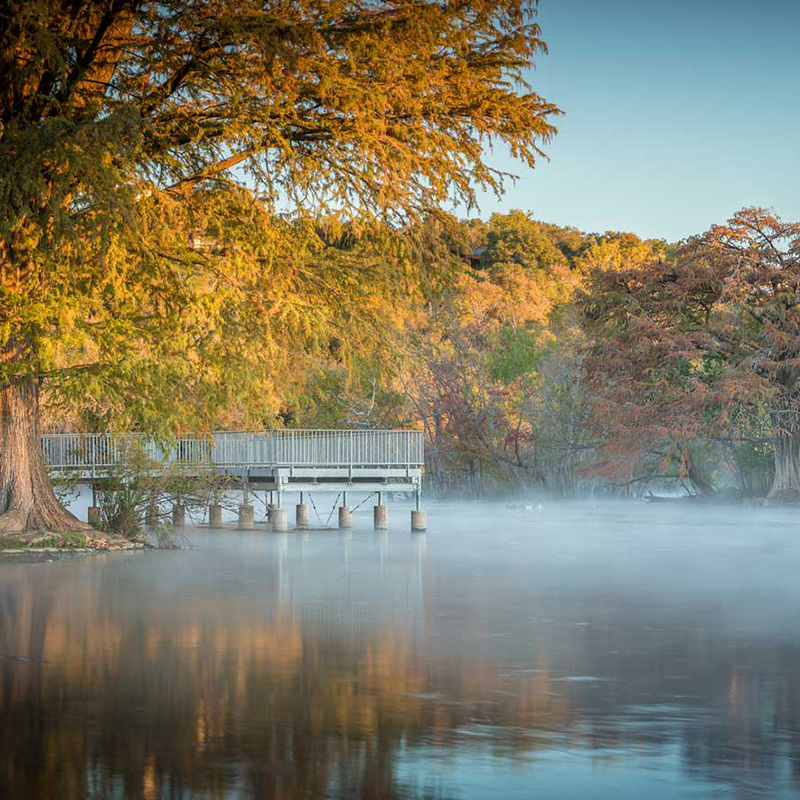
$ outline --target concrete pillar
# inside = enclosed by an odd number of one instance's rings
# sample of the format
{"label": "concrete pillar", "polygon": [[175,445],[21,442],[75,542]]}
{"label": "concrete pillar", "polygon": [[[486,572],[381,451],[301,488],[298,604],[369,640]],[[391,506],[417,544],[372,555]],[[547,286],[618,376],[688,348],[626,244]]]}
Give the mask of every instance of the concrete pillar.
{"label": "concrete pillar", "polygon": [[352,526],[352,520],[351,509],[347,506],[339,506],[338,513],[338,525],[340,529],[350,529]]}
{"label": "concrete pillar", "polygon": [[384,530],[388,529],[388,507],[380,503],[374,506],[374,530]]}
{"label": "concrete pillar", "polygon": [[284,532],[288,530],[288,510],[281,508],[274,508],[271,514],[271,522],[273,531],[280,532]]}
{"label": "concrete pillar", "polygon": [[250,528],[254,527],[254,508],[252,505],[244,504],[239,506],[238,513],[238,522],[240,528]]}
{"label": "concrete pillar", "polygon": [[274,511],[279,509],[278,505],[274,503],[269,503],[267,507],[267,521],[270,522],[272,521]]}
{"label": "concrete pillar", "polygon": [[172,519],[174,527],[183,527],[186,523],[186,517],[185,506],[178,504],[174,504],[172,508]]}
{"label": "concrete pillar", "polygon": [[215,503],[209,505],[208,510],[208,521],[209,527],[216,528],[222,526],[222,505]]}
{"label": "concrete pillar", "polygon": [[301,503],[296,506],[296,526],[299,528],[305,528],[310,526],[310,518],[309,505]]}
{"label": "concrete pillar", "polygon": [[425,531],[427,527],[427,518],[426,511],[417,509],[411,511],[411,527],[412,531]]}
{"label": "concrete pillar", "polygon": [[101,509],[98,507],[93,505],[88,508],[88,523],[94,527],[99,527],[101,520]]}

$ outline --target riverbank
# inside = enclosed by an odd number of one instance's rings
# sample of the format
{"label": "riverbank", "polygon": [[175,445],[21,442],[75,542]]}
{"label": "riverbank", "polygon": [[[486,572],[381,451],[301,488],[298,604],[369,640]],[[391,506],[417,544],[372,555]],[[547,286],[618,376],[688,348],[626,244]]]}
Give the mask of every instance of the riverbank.
{"label": "riverbank", "polygon": [[22,533],[11,533],[0,535],[0,556],[12,556],[28,553],[49,554],[76,553],[94,553],[141,549],[147,547],[146,543],[132,541],[117,535],[101,531],[75,531],[62,533],[44,532]]}

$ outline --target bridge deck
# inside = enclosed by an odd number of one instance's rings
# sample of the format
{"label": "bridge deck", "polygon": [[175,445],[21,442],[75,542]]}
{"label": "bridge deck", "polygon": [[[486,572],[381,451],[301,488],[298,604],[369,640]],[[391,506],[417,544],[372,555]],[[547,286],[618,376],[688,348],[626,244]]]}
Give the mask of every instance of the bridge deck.
{"label": "bridge deck", "polygon": [[271,430],[260,432],[226,431],[180,437],[172,446],[163,446],[143,434],[102,434],[68,433],[43,435],[42,444],[46,460],[52,470],[91,482],[110,474],[133,448],[139,449],[156,464],[177,464],[190,473],[210,469],[248,484],[271,490],[313,491],[339,490],[350,487],[371,491],[419,491],[424,461],[423,434],[419,431],[374,430]]}

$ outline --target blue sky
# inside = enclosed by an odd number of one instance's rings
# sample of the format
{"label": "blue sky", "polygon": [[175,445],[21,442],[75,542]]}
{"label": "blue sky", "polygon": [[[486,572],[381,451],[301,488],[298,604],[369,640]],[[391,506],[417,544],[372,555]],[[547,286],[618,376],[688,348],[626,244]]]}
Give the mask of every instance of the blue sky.
{"label": "blue sky", "polygon": [[786,219],[800,220],[800,0],[540,0],[539,19],[550,54],[540,58],[529,79],[535,90],[567,112],[558,120],[559,134],[547,149],[551,161],[529,171],[497,147],[489,163],[520,175],[499,201],[492,196],[481,196],[480,216],[516,208],[532,211],[537,218],[590,231],[621,230],[673,240],[704,230],[747,204],[770,207]]}

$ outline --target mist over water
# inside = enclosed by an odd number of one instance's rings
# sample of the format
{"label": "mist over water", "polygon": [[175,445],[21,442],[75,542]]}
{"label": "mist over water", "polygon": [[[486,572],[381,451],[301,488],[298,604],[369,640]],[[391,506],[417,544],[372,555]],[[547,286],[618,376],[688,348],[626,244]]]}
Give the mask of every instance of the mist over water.
{"label": "mist over water", "polygon": [[34,564],[0,563],[0,798],[22,798],[636,798],[800,798],[800,518],[792,510],[584,502],[526,510],[486,504],[430,504],[428,534],[409,534],[408,506],[390,506],[390,532],[372,532],[370,508],[356,514],[353,532],[188,531],[192,549],[117,554]]}

